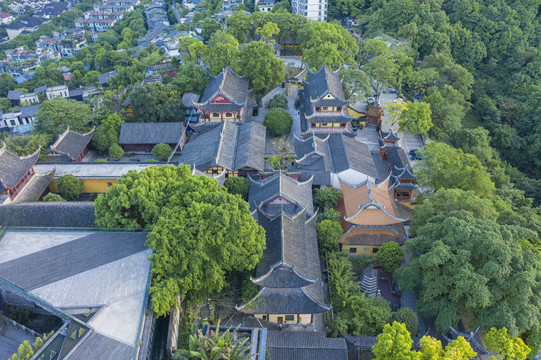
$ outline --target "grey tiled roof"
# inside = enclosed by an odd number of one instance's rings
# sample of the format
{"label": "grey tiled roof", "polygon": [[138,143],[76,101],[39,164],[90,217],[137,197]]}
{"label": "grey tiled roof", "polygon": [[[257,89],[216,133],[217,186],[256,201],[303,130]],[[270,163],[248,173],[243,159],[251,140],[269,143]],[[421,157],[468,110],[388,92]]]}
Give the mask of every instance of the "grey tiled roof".
{"label": "grey tiled roof", "polygon": [[405,167],[409,167],[409,163],[406,154],[402,148],[396,147],[391,147],[386,153],[390,163],[392,171],[394,175],[399,175],[396,173],[396,169],[404,169]]}
{"label": "grey tiled roof", "polygon": [[38,105],[34,105],[23,107],[20,108],[21,112],[21,117],[30,117],[35,116],[40,107],[40,104],[36,104]]}
{"label": "grey tiled roof", "polygon": [[106,84],[107,80],[111,78],[116,76],[117,74],[116,70],[115,70],[102,74],[98,75],[98,80],[101,85],[102,85]]}
{"label": "grey tiled roof", "polygon": [[344,99],[321,99],[317,100],[311,102],[315,106],[319,106],[323,107],[328,106],[326,107],[342,106],[347,105],[348,101]]}
{"label": "grey tiled roof", "polygon": [[34,89],[34,93],[44,93],[46,91],[47,87],[48,86],[44,85]]}
{"label": "grey tiled roof", "polygon": [[7,99],[10,100],[19,100],[21,95],[23,94],[23,91],[19,90],[9,90],[7,95]]}
{"label": "grey tiled roof", "polygon": [[187,93],[185,93],[182,98],[182,101],[185,107],[191,107],[195,106],[193,104],[199,100],[200,96],[201,95],[189,92]]}
{"label": "grey tiled roof", "polygon": [[229,170],[237,170],[248,167],[260,171],[264,171],[264,158],[266,135],[266,131],[264,126],[255,122],[240,124],[229,122],[220,122],[222,123],[198,127],[201,132],[193,135],[183,149],[180,159],[180,163],[192,166],[199,170],[204,171],[216,165],[223,167]]}
{"label": "grey tiled roof", "polygon": [[293,167],[295,170],[308,171],[316,173],[327,172],[337,174],[346,170],[352,169],[375,179],[379,177],[378,172],[369,148],[366,144],[355,140],[355,139],[342,134],[329,134],[326,138],[322,139],[316,136],[313,136],[307,139],[296,139],[295,147],[297,155],[297,159]]}
{"label": "grey tiled roof", "polygon": [[243,105],[232,104],[224,103],[208,103],[210,104],[199,105],[197,106],[200,110],[212,112],[213,111],[235,111],[241,109]]}
{"label": "grey tiled roof", "polygon": [[269,360],[280,360],[284,359],[293,360],[348,360],[347,344],[343,338],[326,338],[322,333],[301,331],[297,332],[283,331],[268,331],[267,336],[267,345]]}
{"label": "grey tiled roof", "polygon": [[313,114],[311,116],[307,116],[306,119],[308,122],[315,123],[346,123],[352,120],[354,118],[352,117],[344,114],[340,115],[326,115],[324,116]]}
{"label": "grey tiled roof", "polygon": [[36,150],[34,154],[24,157],[20,157],[17,155],[6,149],[4,144],[4,147],[0,148],[0,192],[1,192],[16,185],[35,163],[39,157],[40,149]]}
{"label": "grey tiled roof", "polygon": [[95,218],[94,213],[94,202],[34,202],[32,203],[23,203],[4,205],[0,205],[0,225],[4,226],[25,227],[93,227]]}
{"label": "grey tiled roof", "polygon": [[345,100],[344,92],[342,86],[339,76],[339,69],[333,72],[326,65],[316,71],[312,71],[308,70],[308,75],[310,87],[309,95],[311,99],[319,99],[320,97],[329,93],[333,95],[335,98]]}
{"label": "grey tiled roof", "polygon": [[69,97],[71,98],[81,96],[83,96],[84,91],[82,90],[84,89],[71,89],[73,90],[69,90]]}
{"label": "grey tiled roof", "polygon": [[381,131],[382,138],[391,141],[396,141],[400,140],[396,133],[391,130],[392,131]]}
{"label": "grey tiled roof", "polygon": [[30,180],[24,187],[22,191],[13,200],[14,203],[31,202],[37,201],[39,198],[45,191],[48,187],[54,177],[55,171],[53,170],[48,173],[44,174],[35,174]]}
{"label": "grey tiled roof", "polygon": [[50,146],[51,150],[57,153],[67,156],[69,159],[74,160],[80,155],[91,140],[94,133],[94,129],[87,133],[83,134],[72,131],[68,127],[64,133],[59,136],[55,143]]}
{"label": "grey tiled roof", "polygon": [[221,73],[211,79],[207,85],[203,94],[200,100],[200,104],[205,104],[216,97],[218,94],[222,94],[235,104],[241,106],[245,104],[248,92],[248,82],[244,80],[233,72],[228,66]]}
{"label": "grey tiled roof", "polygon": [[34,290],[98,267],[146,250],[145,244],[148,233],[95,232],[71,241],[10,260],[0,263],[0,277],[28,291]]}
{"label": "grey tiled roof", "polygon": [[183,131],[183,123],[179,122],[174,123],[123,123],[120,130],[119,144],[156,144],[160,143],[171,144],[176,144],[182,135]]}
{"label": "grey tiled roof", "polygon": [[132,358],[132,354],[134,350],[132,346],[123,343],[103,335],[95,331],[93,331],[76,349],[69,358],[71,360],[86,360],[90,359],[111,360],[128,360]]}
{"label": "grey tiled roof", "polygon": [[287,209],[286,213],[292,215],[297,213],[306,207],[306,212],[309,217],[313,214],[312,191],[312,185],[311,181],[299,182],[292,178],[280,172],[273,175],[266,179],[257,181],[250,178],[251,182],[249,197],[249,204],[252,211],[259,207],[264,211],[271,214],[276,214],[282,210],[282,205],[273,206],[270,202],[279,198],[284,199],[293,206]]}
{"label": "grey tiled roof", "polygon": [[252,281],[263,288],[252,300],[238,308],[242,312],[252,314],[313,314],[329,311],[330,307],[324,304],[323,288],[315,228],[315,215],[306,221],[306,209],[291,217],[282,212],[273,217],[258,210],[259,223],[267,230],[267,244],[263,257],[257,269],[256,278]]}

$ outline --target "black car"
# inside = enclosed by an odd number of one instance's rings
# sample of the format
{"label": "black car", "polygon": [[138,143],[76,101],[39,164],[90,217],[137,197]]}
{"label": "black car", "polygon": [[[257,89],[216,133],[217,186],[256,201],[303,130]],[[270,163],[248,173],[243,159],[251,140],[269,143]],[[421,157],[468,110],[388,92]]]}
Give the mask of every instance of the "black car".
{"label": "black car", "polygon": [[253,108],[253,116],[258,116],[259,112],[259,108],[257,106]]}
{"label": "black car", "polygon": [[424,157],[420,154],[415,154],[411,156],[411,159],[414,160],[420,160]]}
{"label": "black car", "polygon": [[417,154],[418,149],[414,149],[409,151],[410,155],[412,155],[412,156]]}

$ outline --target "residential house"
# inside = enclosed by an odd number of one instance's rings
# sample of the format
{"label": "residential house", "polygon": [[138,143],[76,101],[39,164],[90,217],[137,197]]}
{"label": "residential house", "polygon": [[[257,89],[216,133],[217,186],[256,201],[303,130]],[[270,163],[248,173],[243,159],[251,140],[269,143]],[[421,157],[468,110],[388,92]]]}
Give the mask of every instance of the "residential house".
{"label": "residential house", "polygon": [[327,0],[292,0],[291,4],[292,8],[292,13],[301,15],[309,19],[316,21],[327,22],[327,14],[328,4]]}
{"label": "residential house", "polygon": [[54,168],[44,173],[39,172],[35,173],[34,166],[40,154],[39,147],[33,154],[26,156],[19,156],[6,149],[5,143],[0,150],[0,204],[7,204],[15,202],[37,201],[46,190],[51,178],[54,173]]}
{"label": "residential house", "polygon": [[128,5],[117,5],[107,4],[103,3],[105,4],[94,4],[94,11],[99,12],[130,12],[134,10],[134,6],[132,4]]}
{"label": "residential house", "polygon": [[99,83],[102,87],[109,87],[109,85],[107,83],[108,80],[116,76],[117,74],[116,70],[112,70],[112,71],[102,74],[98,75],[98,79]]}
{"label": "residential house", "polygon": [[[299,184],[293,179],[286,180],[284,174],[278,173],[269,178],[261,181],[259,185],[250,187],[250,203],[255,205],[258,223],[266,230],[266,248],[256,271],[256,276],[250,280],[261,289],[249,302],[237,307],[238,311],[249,314],[261,319],[279,324],[314,324],[314,317],[330,310],[330,306],[325,304],[316,234],[316,215],[312,213],[311,181]],[[290,181],[288,195],[276,187],[277,183],[281,184]],[[262,192],[270,195],[267,200],[260,201]],[[273,213],[267,213],[263,208],[271,209]]]}
{"label": "residential house", "polygon": [[19,106],[20,104],[20,98],[23,94],[23,91],[21,90],[9,90],[7,95],[7,99],[10,101],[11,101],[12,106]]}
{"label": "residential house", "polygon": [[121,145],[126,153],[151,153],[155,145],[162,143],[168,144],[173,149],[177,152],[181,152],[185,139],[185,129],[183,123],[178,122],[176,123],[123,123],[121,126],[119,141],[119,145]]}
{"label": "residential house", "polygon": [[198,111],[194,104],[198,102],[201,95],[189,92],[183,95],[182,99],[185,109],[186,114],[185,115],[185,120],[189,123],[197,123],[199,120],[199,116]]}
{"label": "residential house", "polygon": [[394,198],[394,181],[390,176],[378,185],[367,180],[355,185],[349,184],[339,179],[343,197],[338,201],[337,208],[342,217],[341,221],[344,233],[340,241],[341,249],[348,252],[352,255],[371,254],[376,253],[381,245],[387,242],[394,241],[401,245],[406,242],[407,234],[403,225],[408,219],[411,214],[408,209],[397,204]]}
{"label": "residential house", "polygon": [[367,145],[341,133],[329,134],[324,138],[314,136],[304,139],[296,138],[295,145],[296,159],[290,170],[301,173],[299,178],[302,182],[313,176],[313,181],[314,185],[320,185],[331,186],[340,189],[339,178],[351,183],[359,183],[366,180],[375,182],[380,178],[373,157],[379,155],[372,155]]}
{"label": "residential house", "polygon": [[88,153],[88,145],[94,134],[94,129],[87,133],[83,134],[70,130],[68,125],[66,130],[62,133],[52,145],[50,145],[50,150],[47,155],[48,161],[63,162],[82,162]]}
{"label": "residential house", "polygon": [[20,107],[19,111],[8,113],[2,113],[0,120],[0,128],[8,131],[13,134],[22,134],[30,132],[33,128],[33,124],[35,121],[35,115],[39,109],[40,105],[36,104],[37,105],[26,106]]}
{"label": "residential house", "polygon": [[339,70],[332,71],[326,66],[324,66],[316,71],[308,70],[308,81],[303,82],[304,91],[299,93],[301,108],[301,130],[303,135],[314,134],[327,134],[333,132],[351,132],[351,127],[350,123],[353,117],[348,114],[347,107],[349,101],[345,97],[341,82],[339,75]]}
{"label": "residential house", "polygon": [[22,94],[19,99],[21,104],[24,105],[30,105],[35,103],[39,103],[39,101],[38,96],[34,93],[28,93],[26,94]]}
{"label": "residential house", "polygon": [[28,18],[12,24],[7,26],[6,28],[8,35],[9,39],[12,40],[20,34],[24,32],[30,33],[35,31],[44,23],[49,21],[48,19],[36,16],[32,16]]}
{"label": "residential house", "polygon": [[70,10],[71,3],[69,2],[50,2],[42,7],[41,11],[39,12],[39,16],[40,16],[47,19],[51,19],[58,16],[64,12],[65,11]]}
{"label": "residential house", "polygon": [[139,172],[151,166],[160,166],[165,163],[145,163],[99,162],[78,162],[56,163],[46,163],[42,162],[35,165],[36,171],[43,172],[48,172],[54,169],[56,170],[55,174],[49,185],[50,192],[58,192],[58,188],[57,183],[58,179],[64,175],[71,174],[81,180],[83,184],[83,194],[87,194],[104,193],[112,186],[125,174],[132,170]]}
{"label": "residential house", "polygon": [[9,13],[0,13],[0,24],[7,25],[8,25],[15,20],[15,17]]}
{"label": "residential house", "polygon": [[208,82],[204,92],[198,103],[193,104],[198,109],[201,114],[201,119],[204,121],[218,122],[229,121],[242,121],[245,116],[244,114],[248,100],[248,89],[249,83],[236,74],[227,66],[220,74],[214,77]]}
{"label": "residential house", "polygon": [[256,5],[261,12],[266,13],[270,13],[272,9],[275,4],[275,1],[273,0],[257,0],[256,3]]}
{"label": "residential house", "polygon": [[117,20],[113,19],[88,19],[80,18],[75,20],[75,24],[76,28],[82,29],[86,27],[93,31],[98,32],[104,32],[108,30],[113,27]]}
{"label": "residential house", "polygon": [[99,11],[93,11],[89,12],[85,12],[84,14],[84,18],[87,19],[106,19],[119,20],[123,20],[124,16],[124,12],[119,12]]}
{"label": "residential house", "polygon": [[72,100],[81,101],[81,103],[84,99],[83,98],[84,90],[82,89],[72,89],[74,90],[69,90],[69,99]]}
{"label": "residential house", "polygon": [[64,98],[68,98],[69,96],[69,90],[67,85],[58,85],[60,86],[47,87],[46,92],[46,96],[48,100],[61,97]]}
{"label": "residential house", "polygon": [[264,126],[255,122],[240,124],[229,122],[223,122],[216,124],[203,124],[196,128],[197,133],[192,135],[182,151],[179,163],[190,165],[194,171],[198,171],[214,177],[225,176],[245,176],[254,175],[264,170],[265,166],[264,156],[265,152],[266,130]]}
{"label": "residential house", "polygon": [[[144,332],[143,327],[153,327],[149,307],[150,263],[148,259],[152,251],[146,247],[147,233],[137,232],[69,231],[34,231],[30,237],[26,231],[7,230],[1,237],[0,279],[1,305],[14,306],[47,316],[47,320],[56,325],[52,336],[33,356],[38,359],[130,360],[136,358],[139,351],[144,347],[150,346],[150,331]],[[54,208],[70,207],[63,204],[53,204]],[[51,212],[49,217],[56,218],[56,212]]]}

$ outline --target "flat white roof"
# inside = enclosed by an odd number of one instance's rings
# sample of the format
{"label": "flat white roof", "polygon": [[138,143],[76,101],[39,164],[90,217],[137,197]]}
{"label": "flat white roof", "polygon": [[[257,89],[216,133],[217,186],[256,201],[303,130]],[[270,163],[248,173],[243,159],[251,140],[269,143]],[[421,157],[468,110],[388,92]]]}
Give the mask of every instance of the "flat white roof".
{"label": "flat white roof", "polygon": [[113,179],[118,178],[132,170],[140,171],[152,166],[161,166],[166,164],[164,163],[149,162],[147,163],[125,163],[115,162],[99,163],[84,162],[80,163],[38,163],[34,165],[35,173],[46,173],[56,168],[54,179],[57,179],[62,176],[67,174],[71,174],[80,179]]}

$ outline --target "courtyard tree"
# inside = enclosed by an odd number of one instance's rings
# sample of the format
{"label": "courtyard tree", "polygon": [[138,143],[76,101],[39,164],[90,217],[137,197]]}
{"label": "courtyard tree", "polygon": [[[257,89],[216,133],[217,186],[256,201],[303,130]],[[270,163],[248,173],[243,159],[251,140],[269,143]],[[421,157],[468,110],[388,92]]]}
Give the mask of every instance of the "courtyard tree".
{"label": "courtyard tree", "polygon": [[327,252],[334,252],[339,250],[339,241],[342,235],[343,231],[341,226],[339,222],[333,221],[328,219],[317,223],[316,228],[317,237],[319,248],[320,254],[323,255]]}
{"label": "courtyard tree", "polygon": [[108,150],[108,156],[114,159],[118,159],[120,158],[124,155],[124,151],[123,148],[119,145],[115,143],[113,143]]}
{"label": "courtyard tree", "polygon": [[405,250],[397,243],[393,241],[390,241],[380,246],[376,256],[378,262],[382,267],[384,271],[390,274],[394,273],[395,270],[400,267],[400,266],[404,260]]}
{"label": "courtyard tree", "polygon": [[130,104],[133,108],[133,116],[129,121],[136,122],[181,122],[184,118],[184,106],[181,99],[182,97],[180,93],[170,86],[159,83],[156,83],[137,88],[130,96]]}
{"label": "courtyard tree", "polygon": [[45,101],[40,107],[36,114],[36,121],[34,125],[34,132],[38,134],[43,134],[48,136],[54,138],[63,132],[68,125],[71,131],[86,132],[89,128],[88,122],[90,122],[91,114],[89,105],[83,103],[75,100],[69,100],[62,98],[53,99]]}
{"label": "courtyard tree", "polygon": [[498,360],[526,360],[531,350],[524,342],[521,338],[517,337],[513,338],[509,336],[505,327],[500,329],[492,328],[489,331],[483,339],[489,351],[494,351],[499,354],[493,357]]}
{"label": "courtyard tree", "polygon": [[241,74],[250,82],[250,86],[257,92],[261,94],[267,89],[270,90],[281,84],[285,79],[285,65],[283,61],[275,57],[274,50],[272,43],[268,43],[263,41],[253,41],[248,44],[244,45],[240,53],[240,62]]}
{"label": "courtyard tree", "polygon": [[167,144],[161,143],[157,144],[153,147],[152,152],[153,156],[157,158],[162,161],[166,160],[171,154],[172,150],[171,146]]}
{"label": "courtyard tree", "polygon": [[82,194],[83,190],[83,185],[82,181],[77,178],[74,175],[68,174],[60,177],[57,182],[58,191],[63,198],[69,201],[75,200]]}
{"label": "courtyard tree", "polygon": [[342,192],[334,187],[328,186],[323,187],[315,189],[314,201],[315,205],[322,209],[322,211],[334,208],[338,202],[338,201],[342,196]]}
{"label": "courtyard tree", "polygon": [[228,190],[232,194],[237,194],[241,196],[245,201],[248,201],[248,198],[250,186],[250,181],[244,177],[240,177],[234,176],[236,177],[230,177],[225,180],[224,185]]}
{"label": "courtyard tree", "polygon": [[292,117],[288,112],[281,108],[273,108],[265,115],[265,119],[263,124],[271,135],[276,136],[285,135],[290,133],[293,121]]}
{"label": "courtyard tree", "polygon": [[273,141],[273,145],[275,150],[273,154],[268,160],[274,170],[286,170],[289,164],[293,162],[295,158],[294,150],[288,140],[284,135]]}

